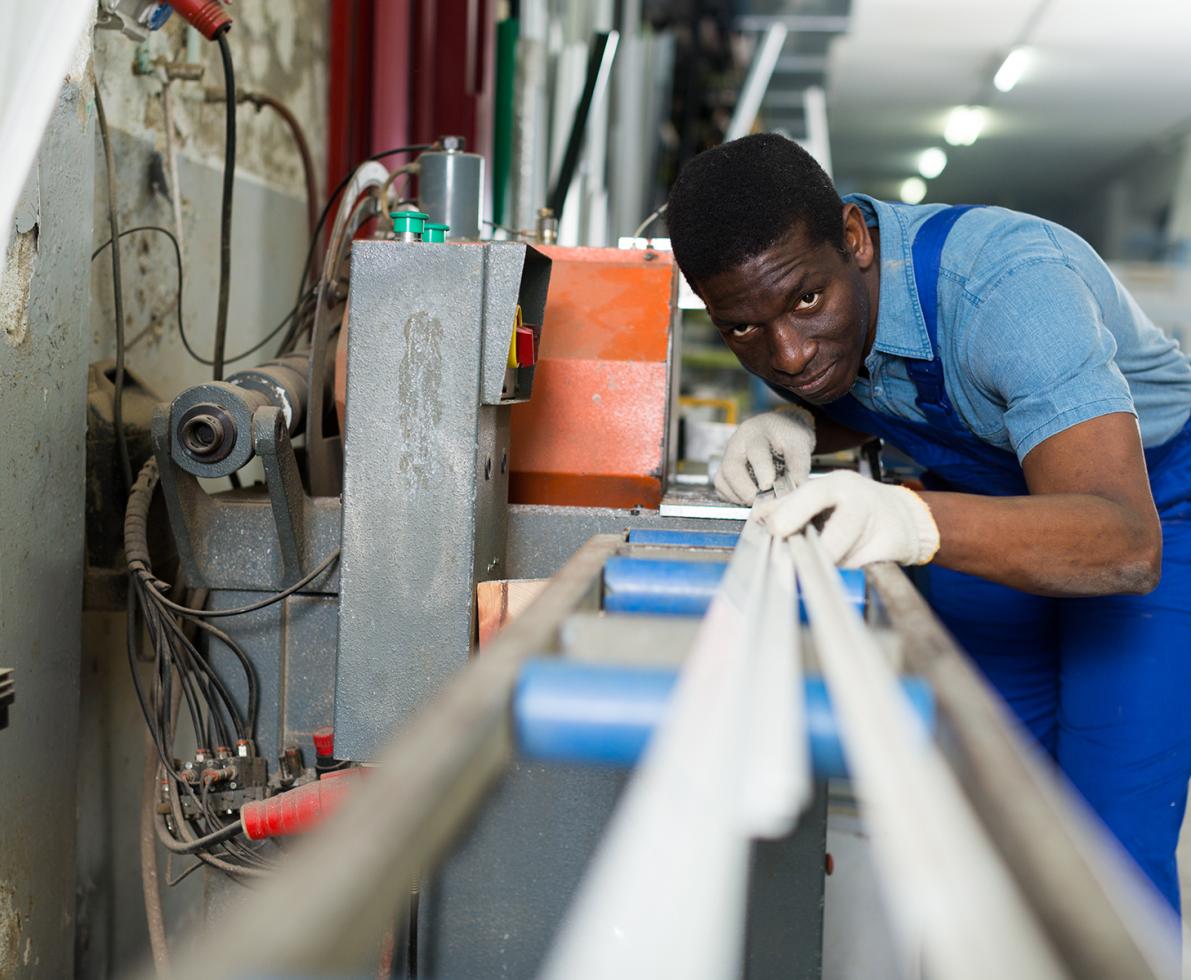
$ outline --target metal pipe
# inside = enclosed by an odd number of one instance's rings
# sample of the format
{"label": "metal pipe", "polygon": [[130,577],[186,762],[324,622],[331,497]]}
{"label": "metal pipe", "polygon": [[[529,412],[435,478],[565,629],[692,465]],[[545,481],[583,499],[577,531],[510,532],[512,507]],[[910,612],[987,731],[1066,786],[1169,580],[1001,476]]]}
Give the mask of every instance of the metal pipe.
{"label": "metal pipe", "polygon": [[576,170],[586,134],[587,120],[593,105],[602,95],[607,86],[619,38],[618,31],[596,33],[592,41],[589,53],[587,75],[584,89],[577,104],[563,158],[556,181],[548,197],[547,204],[556,218],[561,218],[567,195]]}
{"label": "metal pipe", "polygon": [[709,980],[739,975],[744,936],[746,886],[752,838],[787,833],[811,795],[809,756],[793,735],[803,728],[801,703],[794,695],[802,684],[794,616],[793,575],[782,575],[771,537],[750,520],[684,667],[666,719],[638,765],[575,897],[541,973],[544,980],[673,976]]}
{"label": "metal pipe", "polygon": [[768,24],[755,52],[724,138],[725,142],[741,138],[750,132],[759,112],[788,33],[787,27],[779,21],[773,21]]}

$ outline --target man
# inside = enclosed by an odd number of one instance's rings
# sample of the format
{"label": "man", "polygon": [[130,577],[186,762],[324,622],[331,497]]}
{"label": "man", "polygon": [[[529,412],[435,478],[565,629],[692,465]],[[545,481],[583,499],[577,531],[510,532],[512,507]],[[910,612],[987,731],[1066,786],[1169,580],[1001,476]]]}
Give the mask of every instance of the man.
{"label": "man", "polygon": [[[878,560],[925,566],[923,587],[937,613],[1175,909],[1179,899],[1174,855],[1191,769],[1191,366],[1176,345],[1150,322],[1087,243],[1059,225],[1004,209],[893,205],[858,194],[841,199],[823,170],[797,144],[775,135],[757,135],[709,150],[686,166],[671,191],[668,219],[676,260],[741,364],[794,404],[744,422],[729,444],[715,485],[723,497],[746,504],[773,485],[779,462],[801,487],[758,508],[773,533],[788,536],[823,514],[822,542],[840,564],[855,567]],[[923,493],[841,472],[807,482],[811,454],[853,446],[872,435],[881,437],[927,469]]]}

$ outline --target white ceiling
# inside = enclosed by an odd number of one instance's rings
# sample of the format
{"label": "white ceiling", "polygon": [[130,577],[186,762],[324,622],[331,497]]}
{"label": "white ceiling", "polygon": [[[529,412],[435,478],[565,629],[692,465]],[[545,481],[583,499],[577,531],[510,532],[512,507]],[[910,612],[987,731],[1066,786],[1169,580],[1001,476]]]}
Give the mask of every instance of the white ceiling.
{"label": "white ceiling", "polygon": [[[944,146],[951,161],[943,174],[930,184],[927,200],[982,201],[1022,206],[1070,195],[1097,184],[1155,141],[1191,125],[1191,2],[1187,0],[1024,0],[853,0],[850,29],[831,43],[828,62],[828,114],[835,174],[842,188],[895,197],[900,180],[915,173],[915,154],[930,145]],[[976,101],[989,107],[984,135],[971,147],[948,148],[940,135],[950,107]],[[1025,75],[1011,92],[1003,94],[991,87],[991,76],[1032,19],[1035,23],[1025,40],[1033,57]]]}

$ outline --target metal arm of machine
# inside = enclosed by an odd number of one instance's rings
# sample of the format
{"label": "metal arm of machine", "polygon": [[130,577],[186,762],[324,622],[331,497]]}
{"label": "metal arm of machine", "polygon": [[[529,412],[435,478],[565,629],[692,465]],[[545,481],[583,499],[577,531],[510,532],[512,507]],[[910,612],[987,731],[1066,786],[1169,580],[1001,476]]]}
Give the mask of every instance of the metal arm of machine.
{"label": "metal arm of machine", "polygon": [[[209,441],[195,432],[197,426],[210,426],[221,442],[232,442],[230,459],[259,457],[264,468],[269,507],[278,544],[275,558],[268,549],[262,557],[271,566],[265,574],[278,588],[298,580],[322,557],[310,539],[316,521],[315,504],[303,487],[283,410],[275,405],[258,403],[265,397],[258,392],[233,393],[217,402],[200,402],[201,412],[177,403],[159,406],[153,420],[152,441],[160,472],[160,481],[179,558],[186,572],[188,583],[206,585],[213,555],[210,535],[202,530],[219,525],[219,515],[237,503],[207,494],[198,482],[198,476],[227,474],[203,472],[205,465],[221,469],[220,464],[204,464],[194,458],[184,445],[188,435],[202,446]],[[198,387],[210,396],[210,389],[229,389],[232,385],[212,383]]]}

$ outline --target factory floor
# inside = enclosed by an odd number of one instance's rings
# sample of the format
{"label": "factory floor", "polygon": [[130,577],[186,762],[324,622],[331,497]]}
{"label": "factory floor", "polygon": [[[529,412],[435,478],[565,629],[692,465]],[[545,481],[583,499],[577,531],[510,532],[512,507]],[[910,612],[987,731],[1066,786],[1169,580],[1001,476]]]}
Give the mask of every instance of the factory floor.
{"label": "factory floor", "polygon": [[[880,978],[884,980],[922,980],[921,965],[916,957],[901,955],[895,946],[878,897],[867,837],[856,811],[855,803],[844,787],[833,785],[830,790],[827,835],[827,851],[831,858],[832,873],[826,878],[822,979],[827,980],[851,980],[856,977]],[[1178,850],[1182,894],[1184,898],[1183,935],[1183,980],[1191,980],[1191,821],[1184,819]]]}

